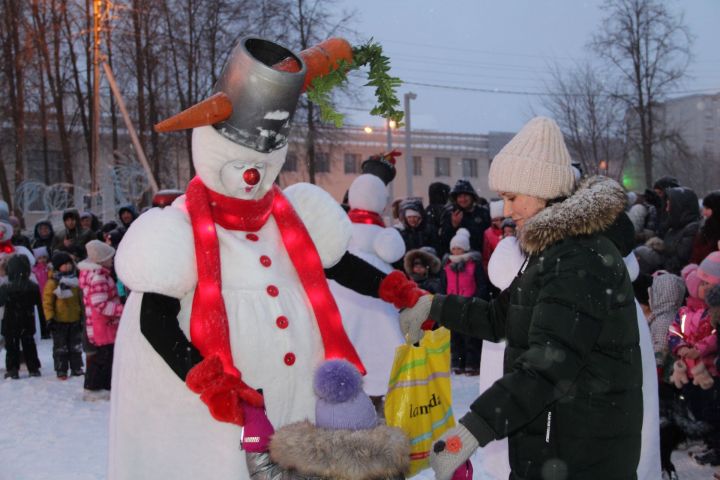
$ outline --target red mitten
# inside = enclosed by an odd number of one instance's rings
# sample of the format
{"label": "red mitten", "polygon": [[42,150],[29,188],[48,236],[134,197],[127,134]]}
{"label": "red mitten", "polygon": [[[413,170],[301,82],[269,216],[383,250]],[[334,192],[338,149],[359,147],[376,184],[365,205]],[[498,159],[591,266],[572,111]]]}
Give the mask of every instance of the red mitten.
{"label": "red mitten", "polygon": [[414,306],[418,299],[423,295],[428,293],[418,287],[416,283],[409,279],[401,271],[394,270],[380,283],[379,294],[380,298],[385,301],[392,304],[397,308],[408,308]]}
{"label": "red mitten", "polygon": [[202,401],[207,405],[212,416],[219,421],[236,424],[242,426],[244,421],[243,405],[246,403],[253,406],[259,407],[263,406],[263,398],[261,394],[251,388],[239,378],[224,372],[221,361],[217,355],[213,355],[206,358],[190,370],[186,378],[186,383],[192,391],[199,394]]}

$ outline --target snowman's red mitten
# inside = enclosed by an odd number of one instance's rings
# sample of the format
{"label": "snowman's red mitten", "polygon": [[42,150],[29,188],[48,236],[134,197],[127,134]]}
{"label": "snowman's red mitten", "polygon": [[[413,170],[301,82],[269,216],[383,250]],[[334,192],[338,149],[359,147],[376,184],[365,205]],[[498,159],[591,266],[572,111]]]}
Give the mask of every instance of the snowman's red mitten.
{"label": "snowman's red mitten", "polygon": [[194,392],[199,394],[202,401],[207,405],[212,416],[219,421],[240,425],[244,425],[244,414],[243,407],[246,403],[253,406],[259,407],[263,406],[263,399],[262,395],[247,385],[239,378],[224,372],[221,360],[218,355],[211,355],[204,359],[190,370],[186,377],[186,384]]}
{"label": "snowman's red mitten", "polygon": [[398,270],[394,270],[383,279],[379,288],[379,297],[386,302],[391,303],[398,309],[413,307],[420,297],[428,293],[418,287],[416,283],[406,277],[405,274]]}

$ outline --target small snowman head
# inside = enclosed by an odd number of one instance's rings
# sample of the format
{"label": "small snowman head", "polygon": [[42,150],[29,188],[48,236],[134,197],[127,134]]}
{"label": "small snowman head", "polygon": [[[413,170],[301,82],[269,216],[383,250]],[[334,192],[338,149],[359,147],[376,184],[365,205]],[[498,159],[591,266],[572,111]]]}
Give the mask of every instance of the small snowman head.
{"label": "small snowman head", "polygon": [[371,174],[362,174],[353,181],[349,189],[348,196],[348,203],[352,209],[368,210],[377,213],[382,213],[386,206],[388,201],[388,192],[385,184],[378,176]]}

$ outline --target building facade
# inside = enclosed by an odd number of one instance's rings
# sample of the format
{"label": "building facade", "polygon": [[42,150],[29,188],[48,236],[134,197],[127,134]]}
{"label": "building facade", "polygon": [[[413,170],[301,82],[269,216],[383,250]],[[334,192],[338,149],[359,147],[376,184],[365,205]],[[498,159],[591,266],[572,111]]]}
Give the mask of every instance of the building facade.
{"label": "building facade", "polygon": [[[512,137],[513,133],[493,132],[486,134],[471,134],[416,130],[411,133],[413,158],[412,191],[408,192],[408,163],[402,154],[396,163],[397,175],[391,186],[391,199],[404,198],[409,196],[420,197],[427,205],[429,185],[434,182],[444,182],[452,187],[459,178],[468,179],[480,195],[488,199],[495,196],[488,188],[488,174],[491,161],[495,154]],[[366,131],[364,127],[346,126],[339,129],[324,129],[316,142],[316,183],[340,202],[351,183],[361,172],[361,163],[372,155],[386,152],[392,148],[405,153],[405,133],[403,129],[393,130],[390,141],[385,130]],[[279,180],[282,187],[309,179],[307,169],[305,148],[301,129],[295,135],[291,135],[288,156]]]}

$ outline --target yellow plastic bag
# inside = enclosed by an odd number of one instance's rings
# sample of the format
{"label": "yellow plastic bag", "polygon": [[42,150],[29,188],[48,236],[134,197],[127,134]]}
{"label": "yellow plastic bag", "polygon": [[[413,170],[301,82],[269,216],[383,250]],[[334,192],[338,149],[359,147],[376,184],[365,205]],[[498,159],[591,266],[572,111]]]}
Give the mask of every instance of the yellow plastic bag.
{"label": "yellow plastic bag", "polygon": [[397,348],[385,401],[385,415],[387,425],[400,428],[410,437],[411,449],[411,466],[409,477],[429,466],[429,453],[433,443],[441,434],[455,425],[452,409],[452,402],[450,376],[450,331],[442,327],[433,331],[426,332],[418,347],[411,345],[403,345]]}

